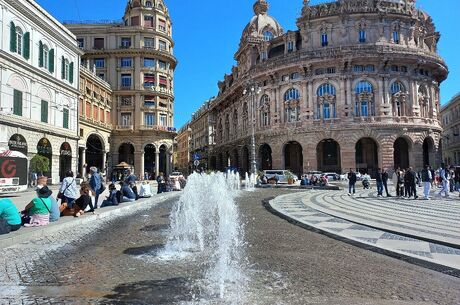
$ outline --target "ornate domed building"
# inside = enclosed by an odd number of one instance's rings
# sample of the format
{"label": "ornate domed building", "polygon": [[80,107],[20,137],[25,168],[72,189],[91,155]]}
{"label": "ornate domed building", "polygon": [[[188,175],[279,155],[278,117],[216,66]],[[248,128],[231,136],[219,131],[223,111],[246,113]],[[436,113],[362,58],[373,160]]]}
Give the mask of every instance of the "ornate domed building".
{"label": "ornate domed building", "polygon": [[447,66],[437,52],[437,43],[440,37],[429,15],[415,7],[415,0],[341,0],[312,6],[305,0],[301,15],[297,21],[298,30],[284,32],[279,23],[268,14],[269,4],[264,0],[258,0],[254,5],[254,16],[244,30],[235,58],[237,65],[219,84],[219,93],[210,110],[216,121],[216,142],[210,161],[211,168],[222,169],[230,165],[248,172],[252,158],[251,138],[254,127],[255,157],[259,169],[289,169],[298,174],[313,170],[345,172],[351,168],[374,174],[379,167],[388,169],[414,167],[418,169],[428,163],[435,165],[440,162],[439,148],[441,136],[439,86],[448,74]]}

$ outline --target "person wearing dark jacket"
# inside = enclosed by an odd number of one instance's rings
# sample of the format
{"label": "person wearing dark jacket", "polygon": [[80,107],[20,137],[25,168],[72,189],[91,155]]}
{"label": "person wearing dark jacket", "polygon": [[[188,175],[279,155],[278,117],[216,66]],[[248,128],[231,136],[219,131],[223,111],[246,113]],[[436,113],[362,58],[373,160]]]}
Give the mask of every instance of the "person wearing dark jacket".
{"label": "person wearing dark jacket", "polygon": [[348,195],[350,196],[355,194],[355,185],[357,181],[357,176],[355,172],[351,169],[347,176],[349,183],[349,190]]}
{"label": "person wearing dark jacket", "polygon": [[376,177],[376,181],[378,195],[377,193],[378,198],[383,196],[383,183],[382,172],[381,168],[379,168]]}
{"label": "person wearing dark jacket", "polygon": [[406,174],[407,176],[407,181],[409,189],[409,199],[412,195],[414,198],[414,199],[418,199],[416,186],[417,176],[416,172],[414,171],[412,167],[409,167],[409,168]]}
{"label": "person wearing dark jacket", "polygon": [[109,195],[106,200],[103,201],[101,207],[112,206],[117,206],[119,203],[117,196],[117,190],[114,184],[113,183],[109,185]]}
{"label": "person wearing dark jacket", "polygon": [[388,187],[388,183],[389,175],[386,169],[383,169],[382,176],[383,187],[384,187],[386,194],[387,197],[393,197],[389,194]]}
{"label": "person wearing dark jacket", "polygon": [[91,208],[87,211],[89,212],[93,212],[94,214],[94,208],[90,194],[90,187],[88,183],[86,183],[81,185],[80,193],[80,197],[75,201],[74,206],[74,217],[78,217],[82,216],[87,208],[87,207]]}

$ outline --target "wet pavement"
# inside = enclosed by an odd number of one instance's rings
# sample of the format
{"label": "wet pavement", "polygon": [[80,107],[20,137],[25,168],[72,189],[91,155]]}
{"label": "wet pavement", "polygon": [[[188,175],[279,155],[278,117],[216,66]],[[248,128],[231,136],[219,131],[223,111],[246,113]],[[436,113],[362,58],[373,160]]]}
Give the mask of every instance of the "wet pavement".
{"label": "wet pavement", "polygon": [[[0,251],[0,304],[236,304],[231,298],[224,300],[204,295],[200,282],[203,277],[203,263],[207,258],[198,258],[171,262],[159,260],[154,254],[164,246],[169,227],[169,214],[174,200],[169,200],[147,210],[123,217],[111,219],[62,232],[26,245],[22,244]],[[244,304],[367,304],[371,305],[400,304],[444,304],[449,305],[460,304],[460,279],[353,246],[296,226],[268,212],[261,200],[293,191],[279,190],[257,190],[251,193],[243,192],[237,200],[245,227],[247,276],[251,279],[247,287],[235,287],[243,294]]]}

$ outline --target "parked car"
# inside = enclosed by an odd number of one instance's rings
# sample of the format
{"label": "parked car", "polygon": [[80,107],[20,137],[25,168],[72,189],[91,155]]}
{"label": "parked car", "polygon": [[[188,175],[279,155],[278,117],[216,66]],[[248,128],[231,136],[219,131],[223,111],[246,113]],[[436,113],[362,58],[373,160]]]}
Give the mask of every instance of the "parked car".
{"label": "parked car", "polygon": [[278,182],[281,183],[288,183],[288,177],[291,176],[293,177],[295,183],[296,181],[297,183],[298,179],[297,175],[294,174],[288,170],[264,170],[263,172],[264,174],[267,178],[269,180],[275,177],[275,175],[278,175]]}
{"label": "parked car", "polygon": [[184,178],[183,174],[180,172],[175,171],[177,172],[172,172],[169,176],[171,179],[176,178]]}
{"label": "parked car", "polygon": [[328,179],[328,181],[333,181],[333,180],[335,181],[340,180],[341,176],[336,173],[323,173],[322,176],[326,176]]}

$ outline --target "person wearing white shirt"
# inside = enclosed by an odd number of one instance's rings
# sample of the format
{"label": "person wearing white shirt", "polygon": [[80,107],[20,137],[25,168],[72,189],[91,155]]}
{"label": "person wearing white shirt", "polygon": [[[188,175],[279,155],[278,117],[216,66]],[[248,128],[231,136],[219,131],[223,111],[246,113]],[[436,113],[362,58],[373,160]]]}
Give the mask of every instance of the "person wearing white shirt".
{"label": "person wearing white shirt", "polygon": [[143,181],[143,182],[140,187],[139,194],[139,198],[150,198],[152,195],[151,187],[149,183],[147,181]]}

